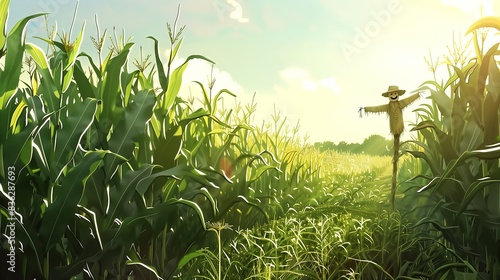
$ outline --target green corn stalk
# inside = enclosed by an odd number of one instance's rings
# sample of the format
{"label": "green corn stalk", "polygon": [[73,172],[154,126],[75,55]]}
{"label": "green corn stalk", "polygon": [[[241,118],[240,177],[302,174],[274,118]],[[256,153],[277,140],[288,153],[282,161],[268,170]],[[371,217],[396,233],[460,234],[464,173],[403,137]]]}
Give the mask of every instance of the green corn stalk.
{"label": "green corn stalk", "polygon": [[[60,37],[62,43],[49,39],[42,40],[55,47],[49,56],[36,44],[26,44],[26,52],[22,35],[27,22],[38,14],[21,20],[8,35],[1,38],[6,51],[5,68],[0,71],[2,134],[2,177],[5,165],[14,165],[22,171],[18,177],[20,189],[17,200],[22,221],[18,223],[19,239],[25,246],[25,254],[19,258],[25,268],[22,274],[24,278],[68,278],[82,273],[84,267],[95,277],[107,275],[119,276],[129,269],[139,272],[142,266],[148,273],[167,275],[172,272],[155,269],[165,267],[166,263],[183,255],[191,244],[179,244],[174,241],[186,236],[185,232],[192,232],[191,240],[198,238],[196,228],[203,230],[205,210],[187,197],[194,194],[175,194],[159,199],[152,193],[153,200],[143,199],[152,191],[153,181],[143,181],[157,173],[168,172],[168,186],[194,181],[210,185],[207,175],[190,166],[171,164],[160,170],[149,146],[159,146],[149,126],[153,117],[161,111],[168,111],[160,121],[157,137],[169,143],[172,137],[182,139],[183,131],[192,120],[208,115],[201,110],[186,116],[176,96],[189,60],[204,57],[192,56],[180,68],[176,69],[163,97],[158,98],[153,88],[152,75],[146,77],[140,71],[129,73],[127,69],[128,56],[133,46],[122,41],[115,43],[119,48],[112,51],[97,66],[90,55],[80,52],[84,30],[83,26],[74,43],[69,43],[70,35]],[[28,88],[18,88],[23,55],[30,56],[36,68],[30,72],[32,84],[25,84]],[[186,212],[200,218],[188,228],[180,220]],[[152,237],[146,246],[136,243],[145,232]],[[84,71],[82,59],[87,59],[94,72],[92,76]],[[8,1],[2,1],[1,12],[4,27]],[[173,253],[154,262],[155,254],[168,251]],[[145,254],[150,256],[150,265],[140,266]],[[209,192],[201,188],[197,194],[212,199]],[[169,134],[169,127],[179,125],[180,133],[176,130]],[[174,235],[166,233],[168,228],[178,229]],[[2,211],[2,220],[7,216],[8,211]],[[178,122],[178,112],[183,118]],[[180,155],[174,152],[172,159]]]}
{"label": "green corn stalk", "polygon": [[[499,42],[484,53],[478,38],[478,29],[484,27],[499,28],[500,24],[497,18],[486,17],[472,24],[467,33],[471,33],[476,56],[463,66],[448,65],[450,76],[444,85],[430,80],[424,84],[435,86],[435,90],[424,85],[431,93],[432,108],[438,108],[432,111],[430,107],[418,109],[421,120],[412,130],[419,131],[424,141],[411,141],[421,147],[422,151],[408,151],[414,156],[422,159],[429,165],[431,173],[427,184],[420,187],[419,192],[431,192],[430,209],[436,209],[438,214],[433,221],[433,225],[443,232],[450,246],[460,254],[466,256],[465,263],[469,262],[482,269],[481,273],[489,273],[491,277],[497,277],[499,269],[497,265],[499,257],[488,248],[498,248],[499,232],[495,221],[500,214],[497,208],[500,203],[498,188],[499,162],[500,155],[498,151],[499,131],[499,119],[498,110],[500,106],[500,73],[495,56],[498,52]],[[448,230],[449,225],[460,230]],[[476,239],[478,235],[482,235],[481,240]]]}

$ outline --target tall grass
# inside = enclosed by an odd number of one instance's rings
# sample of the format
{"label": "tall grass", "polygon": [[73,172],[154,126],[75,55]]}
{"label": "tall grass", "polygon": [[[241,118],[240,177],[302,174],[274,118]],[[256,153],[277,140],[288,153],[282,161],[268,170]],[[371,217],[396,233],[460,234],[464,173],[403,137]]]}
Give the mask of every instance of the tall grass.
{"label": "tall grass", "polygon": [[[439,278],[446,275],[447,271],[438,271],[441,266],[454,264],[445,249],[437,243],[433,232],[423,231],[414,227],[410,220],[402,216],[397,212],[391,213],[387,210],[366,214],[335,206],[318,209],[305,209],[296,214],[272,221],[267,225],[251,229],[237,230],[234,238],[227,241],[224,247],[222,263],[224,277],[215,279],[422,279],[419,277]],[[182,277],[199,280],[216,263],[214,258],[212,264],[206,262],[207,257],[193,258],[187,259],[181,270]],[[205,248],[196,252],[201,256],[208,255]]]}

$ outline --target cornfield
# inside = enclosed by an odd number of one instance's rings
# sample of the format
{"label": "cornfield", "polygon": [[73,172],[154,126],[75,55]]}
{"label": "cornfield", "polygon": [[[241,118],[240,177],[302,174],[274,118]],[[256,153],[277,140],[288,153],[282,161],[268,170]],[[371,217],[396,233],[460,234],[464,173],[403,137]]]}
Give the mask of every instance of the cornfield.
{"label": "cornfield", "polygon": [[500,29],[499,18],[483,18],[470,27],[475,56],[463,64],[448,60],[449,81],[426,81],[421,89],[431,91],[430,101],[417,109],[419,120],[413,126],[419,137],[402,144],[397,210],[392,211],[389,200],[391,180],[391,157],[355,155],[330,151],[321,152],[300,138],[299,126],[290,126],[279,112],[272,115],[268,124],[257,125],[252,122],[257,104],[253,103],[226,108],[220,104],[224,99],[238,96],[228,88],[212,93],[213,83],[195,82],[202,104],[196,104],[179,96],[184,72],[193,60],[215,63],[201,54],[192,55],[176,68],[173,63],[183,42],[182,28],[167,24],[170,51],[167,57],[160,56],[160,41],[149,36],[152,56],[133,60],[130,54],[135,44],[124,37],[106,37],[106,31],[91,37],[95,47],[92,53],[82,50],[85,26],[76,34],[48,34],[39,45],[25,41],[24,34],[28,22],[42,14],[27,16],[6,32],[9,1],[0,1],[0,181],[1,245],[2,278],[23,279],[498,279],[500,275],[500,174],[499,115],[500,73],[497,59],[499,43],[484,51],[480,31],[488,27]]}

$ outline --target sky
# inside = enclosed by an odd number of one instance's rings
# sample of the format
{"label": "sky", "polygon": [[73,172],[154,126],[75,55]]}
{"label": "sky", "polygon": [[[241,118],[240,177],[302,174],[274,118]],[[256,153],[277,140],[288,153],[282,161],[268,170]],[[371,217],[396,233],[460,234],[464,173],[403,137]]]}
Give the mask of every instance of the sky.
{"label": "sky", "polygon": [[[105,29],[111,34],[114,27],[119,36],[123,32],[135,43],[134,50],[136,57],[141,46],[144,54],[154,54],[153,41],[145,37],[153,36],[159,40],[164,63],[170,48],[166,23],[174,24],[178,7],[180,11],[177,27],[185,26],[182,45],[175,64],[180,65],[189,55],[200,54],[215,62],[214,66],[201,60],[191,61],[186,71],[182,88],[182,96],[202,97],[199,87],[191,81],[206,83],[211,72],[216,79],[214,91],[226,88],[237,95],[236,99],[226,96],[223,105],[229,107],[236,102],[246,104],[254,98],[257,103],[256,122],[269,121],[274,110],[286,117],[290,128],[300,124],[300,133],[312,143],[326,141],[356,143],[375,133],[390,138],[388,117],[384,115],[359,116],[358,107],[386,104],[388,100],[380,95],[392,84],[407,91],[403,98],[419,88],[425,81],[434,79],[423,57],[443,58],[454,39],[464,44],[472,38],[464,31],[482,15],[500,15],[500,0],[374,0],[370,1],[320,0],[301,1],[259,0],[80,0],[73,33],[73,41],[85,21],[83,51],[98,57],[89,36],[96,37],[96,17],[101,31]],[[77,0],[11,0],[8,29],[25,16],[37,13],[48,13],[49,29],[56,25],[59,33],[69,30]],[[42,44],[35,36],[46,37],[46,25],[43,17],[31,21],[27,29],[27,41]],[[402,137],[409,138],[416,132],[410,132],[409,125],[417,120],[414,111],[421,102],[426,102],[425,97],[405,109],[406,131]],[[447,77],[438,75],[438,80]]]}

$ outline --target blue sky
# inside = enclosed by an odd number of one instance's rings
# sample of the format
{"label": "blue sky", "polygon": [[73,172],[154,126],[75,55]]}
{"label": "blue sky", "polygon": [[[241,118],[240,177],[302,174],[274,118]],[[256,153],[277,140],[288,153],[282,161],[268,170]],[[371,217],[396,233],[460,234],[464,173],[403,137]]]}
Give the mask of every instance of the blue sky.
{"label": "blue sky", "polygon": [[[287,117],[292,127],[300,120],[301,133],[309,135],[310,141],[359,142],[373,133],[390,138],[387,117],[382,115],[359,117],[357,107],[384,104],[388,100],[380,95],[393,83],[410,92],[416,90],[423,82],[432,78],[423,59],[431,52],[434,57],[443,57],[447,47],[452,45],[453,33],[462,43],[471,38],[464,32],[480,15],[481,7],[483,15],[500,15],[500,2],[491,0],[390,0],[355,1],[324,0],[300,1],[236,0],[147,0],[143,1],[121,0],[80,0],[74,36],[86,21],[84,51],[93,54],[90,37],[96,34],[94,18],[97,14],[101,31],[108,28],[108,35],[115,26],[120,34],[124,28],[127,37],[131,36],[137,53],[141,45],[145,53],[153,53],[153,43],[145,37],[152,35],[158,39],[163,52],[167,53],[169,46],[166,24],[174,22],[178,4],[182,5],[178,26],[186,26],[183,35],[184,39],[177,63],[192,54],[202,54],[215,62],[216,89],[227,88],[237,94],[240,102],[249,102],[254,94],[257,101],[257,120],[269,119],[274,107]],[[46,12],[51,26],[57,23],[58,31],[68,31],[75,6],[76,0],[13,0],[10,5],[9,28],[21,18],[35,13]],[[211,66],[200,61],[189,65],[183,90],[185,96],[191,94],[198,98],[197,89],[189,80],[205,82]],[[28,41],[39,43],[33,36],[46,36],[44,20],[31,21],[28,31]],[[415,104],[405,110],[405,121],[415,121],[415,115],[411,112],[419,104]],[[224,105],[229,106],[234,100],[228,100]],[[412,133],[406,132],[404,137],[410,137]]]}

